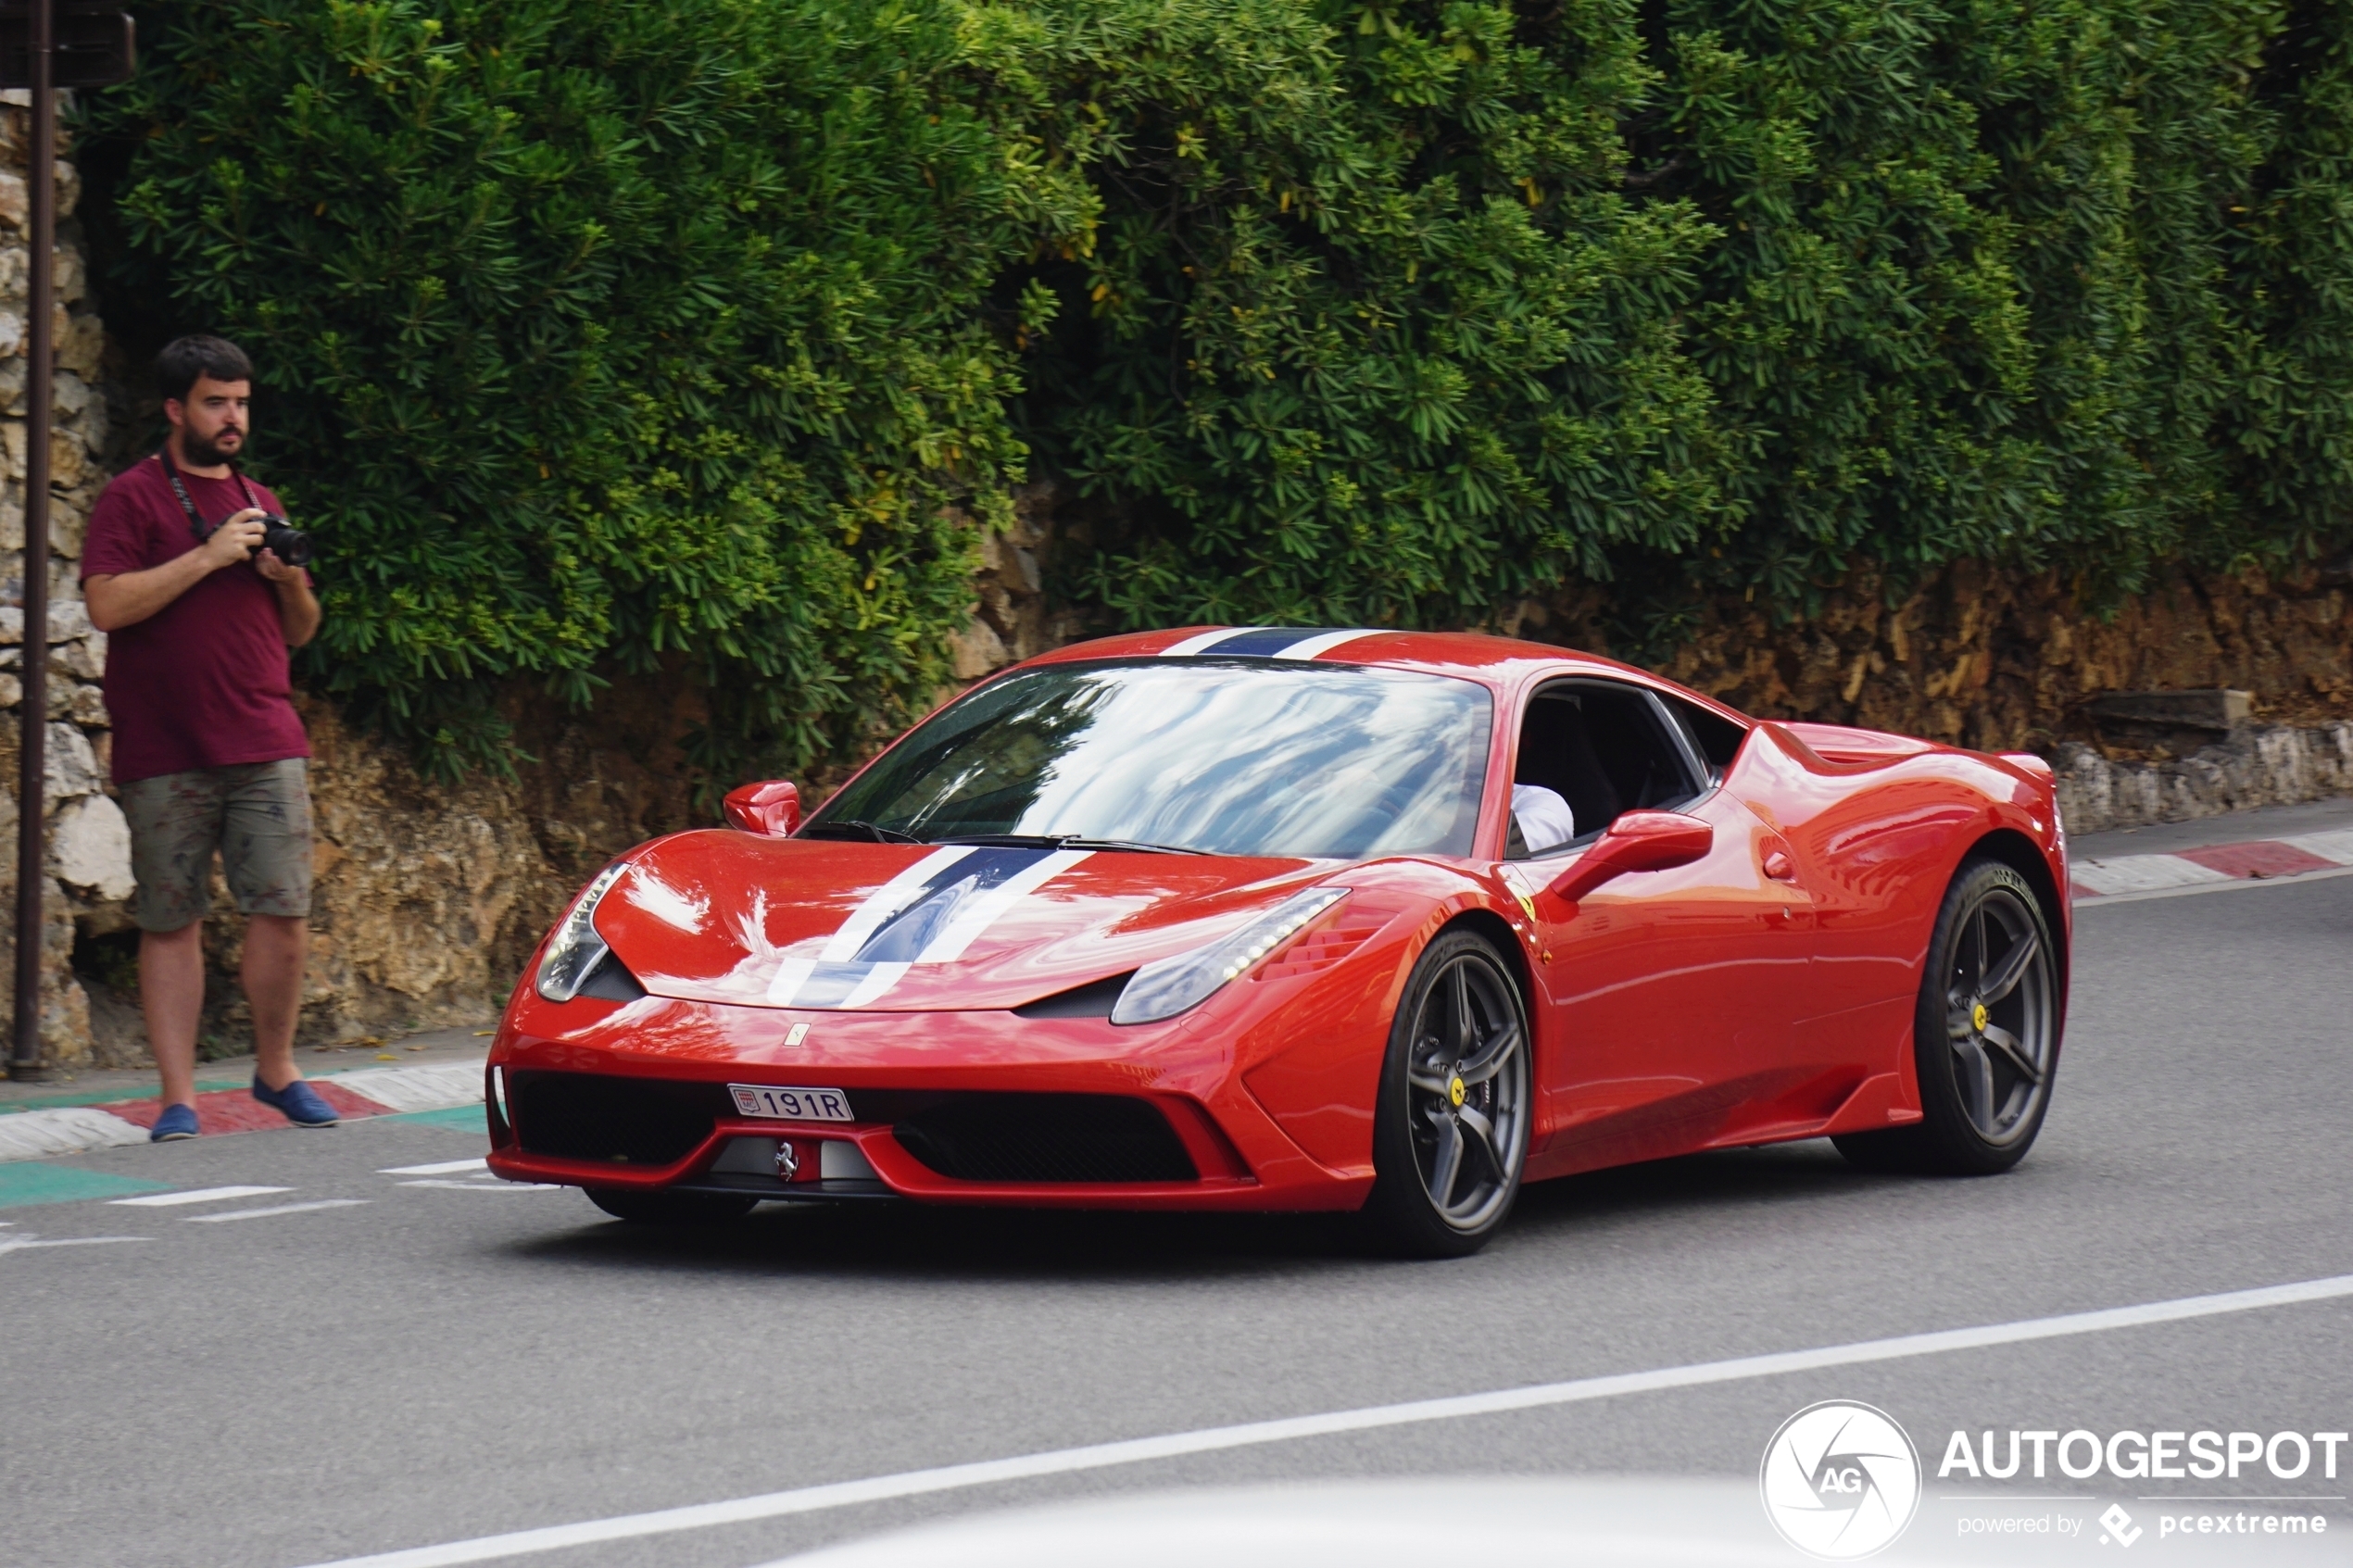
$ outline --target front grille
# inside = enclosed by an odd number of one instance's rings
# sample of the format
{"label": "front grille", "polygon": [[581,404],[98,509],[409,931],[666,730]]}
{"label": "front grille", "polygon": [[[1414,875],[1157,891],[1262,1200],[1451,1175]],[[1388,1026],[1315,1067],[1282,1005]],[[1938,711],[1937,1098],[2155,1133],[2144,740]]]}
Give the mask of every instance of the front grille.
{"label": "front grille", "polygon": [[1164,1183],[1198,1181],[1198,1172],[1164,1116],[1147,1101],[1117,1095],[973,1093],[956,1095],[898,1122],[892,1131],[902,1146],[928,1169],[951,1179],[1001,1183]]}
{"label": "front grille", "polygon": [[570,1160],[663,1167],[683,1159],[710,1135],[716,1117],[731,1109],[724,1086],[544,1071],[511,1073],[510,1101],[521,1146],[526,1153]]}

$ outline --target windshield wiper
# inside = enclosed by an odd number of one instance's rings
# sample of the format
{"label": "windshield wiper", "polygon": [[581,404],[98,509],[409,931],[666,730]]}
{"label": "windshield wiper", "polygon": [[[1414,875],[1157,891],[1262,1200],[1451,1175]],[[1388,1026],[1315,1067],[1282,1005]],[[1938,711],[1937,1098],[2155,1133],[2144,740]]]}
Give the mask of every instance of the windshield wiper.
{"label": "windshield wiper", "polygon": [[866,822],[853,819],[839,819],[810,824],[801,829],[799,836],[816,839],[837,838],[895,844],[918,844],[925,842],[918,837]]}
{"label": "windshield wiper", "polygon": [[1103,839],[1075,835],[998,834],[947,834],[933,843],[993,847],[1122,851],[1177,855],[1202,855],[1210,852],[1194,848],[1118,839]]}

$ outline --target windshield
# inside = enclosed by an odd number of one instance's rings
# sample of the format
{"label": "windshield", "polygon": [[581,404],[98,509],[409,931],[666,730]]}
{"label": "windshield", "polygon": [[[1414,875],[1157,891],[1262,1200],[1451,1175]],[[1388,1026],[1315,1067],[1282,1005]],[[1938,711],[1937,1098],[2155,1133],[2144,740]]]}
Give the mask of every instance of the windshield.
{"label": "windshield", "polygon": [[921,840],[1009,834],[1127,842],[1221,854],[1358,859],[1401,853],[1469,854],[1488,756],[1491,704],[1486,689],[1466,681],[1421,673],[1308,664],[1155,660],[1055,665],[1013,675],[987,685],[926,721],[814,816],[807,832],[852,822]]}

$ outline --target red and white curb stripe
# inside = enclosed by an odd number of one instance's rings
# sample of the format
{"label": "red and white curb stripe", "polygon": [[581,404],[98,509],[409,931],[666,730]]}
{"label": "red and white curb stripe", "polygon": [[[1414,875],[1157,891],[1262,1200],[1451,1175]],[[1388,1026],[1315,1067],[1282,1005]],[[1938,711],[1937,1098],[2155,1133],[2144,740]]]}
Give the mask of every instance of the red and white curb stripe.
{"label": "red and white curb stripe", "polygon": [[[51,1108],[0,1115],[0,1161],[52,1158],[97,1148],[145,1143],[162,1107],[157,1099]],[[344,1115],[350,1118],[459,1108],[482,1103],[484,1072],[478,1063],[357,1070],[309,1081]],[[232,1089],[199,1094],[196,1105],[203,1131],[208,1135],[287,1126],[284,1117],[252,1098],[247,1089]]]}
{"label": "red and white curb stripe", "polygon": [[2078,901],[2158,894],[2219,884],[2297,877],[2353,868],[2353,828],[2321,833],[2194,848],[2176,852],[2079,859],[2070,864],[2073,897]]}

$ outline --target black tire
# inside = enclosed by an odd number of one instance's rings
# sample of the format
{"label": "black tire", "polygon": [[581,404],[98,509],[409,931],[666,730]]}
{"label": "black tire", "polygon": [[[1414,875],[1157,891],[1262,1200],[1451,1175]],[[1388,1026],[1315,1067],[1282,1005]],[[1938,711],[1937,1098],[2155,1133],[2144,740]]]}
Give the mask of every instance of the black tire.
{"label": "black tire", "polygon": [[1503,959],[1484,937],[1460,930],[1443,934],[1422,954],[1403,991],[1386,1051],[1377,1100],[1374,1148],[1376,1182],[1364,1214],[1385,1250],[1416,1258],[1455,1258],[1475,1253],[1504,1222],[1518,1190],[1528,1146],[1530,1110],[1529,1034],[1523,999]]}
{"label": "black tire", "polygon": [[759,1201],[753,1197],[593,1186],[584,1189],[590,1200],[608,1214],[628,1223],[678,1228],[724,1223],[743,1218]]}
{"label": "black tire", "polygon": [[1849,1161],[1865,1170],[1954,1175],[1992,1175],[2014,1167],[2032,1146],[2047,1111],[2059,1050],[2058,962],[2042,905],[2022,875],[2006,863],[1978,859],[1964,864],[1947,892],[1932,931],[1915,1020],[1915,1059],[1925,1119],[1910,1126],[1838,1136],[1832,1141]]}

